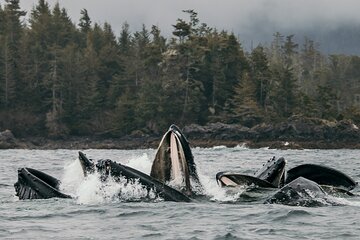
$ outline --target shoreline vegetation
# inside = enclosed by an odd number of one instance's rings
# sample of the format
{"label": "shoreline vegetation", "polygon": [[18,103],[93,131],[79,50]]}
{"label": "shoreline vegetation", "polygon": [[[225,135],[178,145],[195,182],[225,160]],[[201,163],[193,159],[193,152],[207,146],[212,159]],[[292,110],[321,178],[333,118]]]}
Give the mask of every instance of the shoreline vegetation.
{"label": "shoreline vegetation", "polygon": [[[251,128],[236,124],[232,124],[214,123],[203,126],[195,124],[188,125],[183,128],[183,132],[190,142],[191,147],[197,147],[208,148],[218,146],[234,147],[241,146],[251,148],[262,148],[267,147],[273,149],[339,149],[343,148],[352,149],[360,149],[360,130],[352,121],[346,120],[330,122],[322,119],[304,118],[292,118],[287,121],[276,124],[259,124]],[[30,137],[22,138],[16,138],[9,129],[0,133],[0,149],[109,149],[140,149],[157,148],[162,136],[159,134],[147,134],[141,131],[136,131],[129,135],[119,138],[100,136],[74,136],[63,138]]]}
{"label": "shoreline vegetation", "polygon": [[86,9],[81,10],[81,18],[75,23],[58,3],[51,7],[46,0],[39,0],[29,13],[20,9],[19,0],[13,0],[0,5],[0,148],[21,148],[44,149],[67,148],[75,149],[92,148],[118,148],[125,149],[157,147],[163,133],[173,123],[181,128],[193,147],[232,146],[244,144],[251,147],[294,148],[359,148],[360,134],[356,124],[360,125],[360,56],[337,54],[325,54],[320,51],[316,42],[304,36],[304,41],[299,42],[294,35],[284,36],[278,32],[273,34],[273,41],[246,51],[241,44],[241,37],[230,31],[213,28],[200,20],[195,10],[184,10],[185,19],[178,18],[173,24],[172,37],[165,37],[157,26],[144,26],[134,33],[126,22],[117,36],[109,23],[93,23]]}

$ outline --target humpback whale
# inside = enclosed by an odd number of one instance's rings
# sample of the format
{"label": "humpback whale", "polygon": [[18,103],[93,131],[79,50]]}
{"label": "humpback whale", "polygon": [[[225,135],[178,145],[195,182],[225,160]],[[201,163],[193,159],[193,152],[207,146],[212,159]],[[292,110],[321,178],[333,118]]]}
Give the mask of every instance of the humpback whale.
{"label": "humpback whale", "polygon": [[100,173],[101,180],[106,181],[107,177],[112,177],[115,181],[120,179],[120,177],[124,177],[128,181],[139,181],[139,183],[146,187],[148,191],[153,190],[157,195],[161,197],[166,201],[187,202],[192,201],[187,196],[173,188],[172,188],[144,173],[128,166],[118,163],[108,159],[101,159],[95,164],[92,160],[88,159],[84,153],[79,152],[79,159],[82,167],[84,171],[85,176],[90,173],[95,169]]}
{"label": "humpback whale", "polygon": [[289,183],[299,177],[303,177],[313,181],[320,185],[330,186],[349,191],[350,190],[354,189],[357,184],[352,178],[341,172],[335,169],[325,166],[313,164],[302,164],[291,169],[287,171],[287,176],[285,182]]}
{"label": "humpback whale", "polygon": [[244,185],[246,186],[255,185],[259,187],[272,188],[277,188],[283,185],[285,177],[285,170],[286,162],[284,158],[282,157],[276,160],[274,156],[264,164],[262,168],[257,171],[254,176],[246,175],[237,173],[229,172],[218,172],[216,175],[216,179],[219,185],[224,187],[225,186],[233,186]]}
{"label": "humpback whale", "polygon": [[[79,152],[79,159],[84,177],[96,171],[100,173],[101,180],[105,181],[110,176],[117,180],[122,176],[128,181],[137,181],[149,190],[153,190],[157,195],[168,201],[179,201],[188,202],[192,200],[187,196],[192,195],[191,190],[190,181],[194,182],[200,185],[193,156],[187,140],[177,126],[171,125],[169,129],[164,135],[157,151],[151,171],[151,176],[132,168],[108,159],[100,160],[95,164],[93,160],[87,158],[84,153]],[[60,192],[59,187],[60,181],[49,175],[34,169],[28,168],[23,168],[18,170],[18,180],[14,185],[16,191],[16,195],[21,199],[48,198],[56,197],[63,198],[70,198],[72,197]],[[179,190],[172,188],[173,185],[179,188]],[[171,186],[166,185],[171,183]]]}
{"label": "humpback whale", "polygon": [[[195,162],[188,140],[177,126],[173,124],[163,136],[157,149],[151,169],[150,176],[130,167],[117,163],[117,167],[115,173],[119,173],[129,179],[137,178],[143,185],[152,187],[157,186],[156,189],[164,189],[164,193],[159,195],[163,195],[165,200],[171,199],[175,197],[166,197],[166,193],[170,191],[170,189],[177,190],[188,196],[194,196],[193,187],[201,191],[202,187],[198,176]],[[95,164],[81,152],[79,152],[79,159],[85,176],[95,170]],[[185,201],[183,196],[177,196],[184,201]],[[99,170],[98,164],[96,164],[96,170]],[[160,184],[166,187],[159,187]]]}
{"label": "humpback whale", "polygon": [[[105,181],[110,176],[116,180],[123,176],[128,181],[139,181],[139,183],[146,187],[148,191],[152,190],[160,197],[166,201],[189,202],[192,200],[182,193],[154,179],[148,175],[130,167],[115,162],[107,159],[105,160],[99,160],[96,165],[92,160],[87,158],[85,154],[79,151],[79,160],[85,176],[94,172],[95,170],[99,172],[101,180]],[[14,185],[16,193],[20,200],[31,199],[64,198],[70,198],[72,197],[59,191],[60,180],[57,179],[45,173],[35,169],[29,168],[22,168],[18,170],[18,180]]]}
{"label": "humpback whale", "polygon": [[[85,153],[79,152],[79,159],[84,177],[95,172],[99,173],[101,181],[106,181],[110,177],[116,181],[126,179],[127,183],[138,182],[148,190],[152,191],[166,201],[187,202],[191,201],[195,194],[201,193],[202,189],[193,155],[188,141],[177,125],[171,125],[168,130],[163,136],[157,149],[151,169],[150,175],[125,165],[106,159],[95,161],[86,157]],[[260,191],[266,198],[268,194],[264,195],[264,190],[274,192],[273,188],[281,188],[271,197],[267,199],[265,203],[278,203],[292,205],[310,206],[320,204],[323,197],[333,193],[344,193],[348,195],[352,195],[349,191],[353,189],[357,183],[347,175],[335,169],[315,164],[302,164],[285,172],[286,163],[285,159],[281,157],[277,159],[274,157],[269,160],[253,176],[234,172],[217,172],[216,177],[217,183],[223,187],[250,186],[254,185],[261,188],[252,188]],[[37,199],[57,197],[62,198],[71,198],[71,196],[63,193],[58,189],[61,181],[43,172],[30,168],[20,168],[18,172],[18,180],[14,185],[17,196],[21,199]]]}
{"label": "humpback whale", "polygon": [[59,188],[60,182],[59,180],[45,173],[35,169],[29,168],[22,168],[18,170],[18,180],[14,185],[16,193],[20,200],[29,199],[44,199],[56,197],[59,198],[71,198],[71,196],[60,192]]}
{"label": "humpback whale", "polygon": [[304,206],[309,207],[320,206],[324,205],[326,194],[324,190],[315,182],[310,180],[303,177],[299,177],[284,186],[273,195],[265,201],[265,203],[276,204],[281,204],[293,206]]}
{"label": "humpback whale", "polygon": [[178,189],[189,196],[193,195],[192,187],[194,187],[201,190],[202,187],[197,173],[196,166],[188,141],[184,135],[176,125],[171,125],[168,131],[164,134],[156,152],[152,166],[150,176],[163,183],[166,183]]}

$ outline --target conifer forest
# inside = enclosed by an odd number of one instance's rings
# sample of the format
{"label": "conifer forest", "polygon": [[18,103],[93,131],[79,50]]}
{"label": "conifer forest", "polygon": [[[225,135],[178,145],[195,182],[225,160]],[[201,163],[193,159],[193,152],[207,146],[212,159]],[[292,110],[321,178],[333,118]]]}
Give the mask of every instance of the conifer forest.
{"label": "conifer forest", "polygon": [[164,132],[172,122],[181,126],[193,123],[204,125],[212,122],[235,123],[250,127],[263,122],[275,122],[285,120],[294,115],[331,120],[349,119],[360,124],[360,57],[355,55],[332,55],[320,53],[319,44],[303,35],[304,43],[298,44],[294,39],[294,35],[284,36],[280,33],[274,33],[272,43],[255,46],[249,50],[243,49],[240,36],[226,30],[213,28],[202,22],[195,10],[185,10],[188,17],[169,24],[173,27],[172,37],[165,37],[157,26],[143,26],[141,30],[133,32],[125,21],[119,34],[114,33],[109,23],[100,24],[93,22],[86,9],[82,9],[80,19],[70,19],[66,9],[57,4],[53,8],[44,0],[40,0],[28,14],[19,7],[19,0],[6,0],[0,7],[0,130],[10,129],[18,136],[47,136],[56,138],[70,136],[86,136],[97,135],[115,137],[123,136],[138,130],[151,133]]}

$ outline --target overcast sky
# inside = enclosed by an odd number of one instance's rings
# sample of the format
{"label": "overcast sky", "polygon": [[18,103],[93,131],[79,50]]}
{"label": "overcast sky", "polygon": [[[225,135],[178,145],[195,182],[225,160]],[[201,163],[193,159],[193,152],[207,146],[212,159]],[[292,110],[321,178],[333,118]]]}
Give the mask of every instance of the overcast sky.
{"label": "overcast sky", "polygon": [[[165,36],[169,36],[172,30],[172,26],[178,18],[183,18],[187,19],[187,15],[181,12],[182,10],[189,9],[193,9],[197,12],[201,22],[205,22],[211,27],[232,31],[241,38],[246,39],[254,39],[266,35],[271,35],[276,31],[295,31],[310,28],[331,28],[343,23],[360,23],[360,0],[304,0],[300,1],[292,0],[47,0],[52,7],[55,2],[59,2],[61,7],[66,8],[73,21],[77,23],[80,16],[80,9],[86,8],[93,22],[102,23],[109,22],[113,28],[114,32],[118,35],[122,24],[126,21],[129,23],[132,31],[139,30],[143,23],[148,27],[155,25],[159,26]],[[29,12],[38,1],[36,0],[20,0],[21,7]],[[0,0],[3,5],[5,0]]]}

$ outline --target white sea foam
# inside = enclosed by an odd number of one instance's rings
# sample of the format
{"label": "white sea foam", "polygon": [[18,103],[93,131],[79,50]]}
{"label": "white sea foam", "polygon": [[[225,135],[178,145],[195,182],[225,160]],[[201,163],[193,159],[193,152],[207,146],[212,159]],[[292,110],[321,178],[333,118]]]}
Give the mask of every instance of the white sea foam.
{"label": "white sea foam", "polygon": [[238,145],[234,147],[234,149],[239,150],[249,149],[249,148],[246,143],[240,143],[242,144],[238,144]]}
{"label": "white sea foam", "polygon": [[[116,181],[110,176],[106,181],[102,181],[98,173],[89,174],[88,176],[84,177],[82,169],[79,160],[77,159],[72,162],[65,165],[63,174],[61,187],[63,191],[70,194],[76,198],[79,204],[97,204],[106,202],[123,201],[138,201],[145,198],[148,199],[156,199],[156,195],[153,191],[149,191],[137,181],[132,181],[128,182],[125,178],[121,178]],[[149,174],[151,167],[151,162],[146,154],[129,159],[128,165],[136,169]]]}
{"label": "white sea foam", "polygon": [[228,148],[224,145],[218,145],[220,146],[215,146],[209,149],[219,150],[221,149],[225,149]]}
{"label": "white sea foam", "polygon": [[101,181],[98,173],[94,173],[87,176],[79,187],[76,193],[76,199],[79,204],[95,204],[113,202],[119,202],[148,200],[156,200],[156,195],[153,191],[149,191],[142,185],[137,181],[128,181],[124,178],[117,179],[117,181],[110,177],[105,181]]}
{"label": "white sea foam", "polygon": [[145,153],[140,156],[137,156],[129,159],[127,164],[126,165],[138,170],[144,173],[149,174],[150,174],[152,163],[153,159],[150,159],[149,155]]}
{"label": "white sea foam", "polygon": [[[105,200],[102,193],[103,191],[100,190],[102,185],[101,181],[98,174],[94,173],[87,176],[82,183],[81,183],[76,191],[75,195],[77,199],[77,202],[81,204],[92,204],[101,203]],[[110,190],[110,188],[107,189]]]}
{"label": "white sea foam", "polygon": [[202,170],[198,168],[198,175],[201,183],[203,187],[203,194],[204,194],[209,197],[212,201],[227,202],[231,202],[236,201],[239,197],[239,196],[243,191],[243,189],[239,188],[237,189],[238,191],[230,193],[227,188],[220,187],[214,179],[214,177],[206,176],[208,175],[202,174]]}
{"label": "white sea foam", "polygon": [[69,194],[76,192],[76,191],[84,179],[83,171],[79,161],[80,160],[76,159],[75,160],[69,163],[68,163],[64,166],[64,170],[61,181],[61,190],[62,188],[64,192],[71,193]]}

